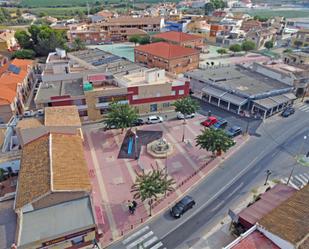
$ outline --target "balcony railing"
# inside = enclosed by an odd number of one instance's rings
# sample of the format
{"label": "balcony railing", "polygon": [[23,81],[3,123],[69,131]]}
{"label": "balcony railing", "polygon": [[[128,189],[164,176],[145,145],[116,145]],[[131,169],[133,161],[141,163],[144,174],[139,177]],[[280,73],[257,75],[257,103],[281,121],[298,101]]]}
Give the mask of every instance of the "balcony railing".
{"label": "balcony railing", "polygon": [[[105,108],[109,106],[112,102],[105,102],[101,103],[96,103],[96,108]],[[122,104],[127,104],[130,102],[127,100],[120,100],[122,101],[117,101],[117,103]]]}

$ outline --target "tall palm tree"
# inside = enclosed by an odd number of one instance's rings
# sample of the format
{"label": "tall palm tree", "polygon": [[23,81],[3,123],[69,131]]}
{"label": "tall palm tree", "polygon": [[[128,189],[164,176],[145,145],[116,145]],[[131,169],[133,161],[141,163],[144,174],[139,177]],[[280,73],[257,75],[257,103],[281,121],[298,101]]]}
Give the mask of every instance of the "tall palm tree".
{"label": "tall palm tree", "polygon": [[203,130],[202,134],[198,135],[195,140],[196,140],[196,146],[200,146],[200,149],[204,149],[213,153],[213,157],[217,153],[219,156],[223,151],[225,152],[233,146],[235,145],[235,142],[222,130],[221,129],[215,130],[211,128],[207,128]]}
{"label": "tall palm tree", "polygon": [[142,202],[147,201],[149,206],[149,216],[153,215],[152,214],[152,207],[153,201],[161,197],[164,193],[169,192],[174,190],[173,186],[175,182],[173,178],[169,178],[167,174],[165,173],[165,169],[153,168],[152,166],[152,171],[145,173],[144,171],[141,173],[137,173],[137,177],[134,184],[132,185],[131,190],[134,194],[133,199],[140,199]]}
{"label": "tall palm tree", "polygon": [[195,113],[199,108],[199,103],[195,100],[190,97],[184,97],[186,98],[182,98],[174,102],[173,105],[175,106],[175,110],[176,112],[180,112],[183,116],[184,118],[183,127],[183,131],[182,142],[184,142],[185,136],[185,132],[186,116]]}
{"label": "tall palm tree", "polygon": [[105,118],[104,123],[109,127],[121,128],[123,133],[125,128],[131,127],[133,123],[138,117],[136,109],[132,107],[127,104],[123,104],[115,102],[114,102],[109,106],[109,110]]}

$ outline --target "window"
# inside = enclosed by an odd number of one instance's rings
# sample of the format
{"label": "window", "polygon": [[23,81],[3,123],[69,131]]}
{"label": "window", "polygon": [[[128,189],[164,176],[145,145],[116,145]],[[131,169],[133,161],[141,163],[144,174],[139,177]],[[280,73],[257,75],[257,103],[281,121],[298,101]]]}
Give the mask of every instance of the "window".
{"label": "window", "polygon": [[79,111],[79,116],[81,117],[88,116],[88,114],[87,110],[82,110],[84,111]]}
{"label": "window", "polygon": [[150,107],[150,112],[157,112],[157,104],[151,104]]}
{"label": "window", "polygon": [[163,108],[167,108],[170,107],[170,102],[165,102],[167,103],[163,103]]}
{"label": "window", "polygon": [[135,100],[139,99],[138,95],[133,95],[133,100]]}
{"label": "window", "polygon": [[71,240],[72,245],[78,245],[84,243],[84,236],[80,236]]}
{"label": "window", "polygon": [[179,95],[183,95],[184,94],[184,90],[179,90]]}
{"label": "window", "polygon": [[176,91],[172,91],[172,95],[175,96],[176,95]]}

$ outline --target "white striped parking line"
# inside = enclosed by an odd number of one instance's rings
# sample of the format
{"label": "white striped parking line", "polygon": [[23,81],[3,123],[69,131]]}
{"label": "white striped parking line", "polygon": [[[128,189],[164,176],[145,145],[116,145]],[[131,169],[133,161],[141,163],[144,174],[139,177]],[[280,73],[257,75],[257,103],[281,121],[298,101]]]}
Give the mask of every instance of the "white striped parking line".
{"label": "white striped parking line", "polygon": [[156,237],[153,237],[149,240],[143,243],[144,248],[145,247],[148,247],[149,246],[157,241],[158,241],[158,237],[154,236]]}
{"label": "white striped parking line", "polygon": [[122,242],[124,245],[136,238],[143,234],[144,233],[148,230],[149,230],[149,226],[146,226],[144,227],[135,233],[131,235],[122,241]]}
{"label": "white striped parking line", "polygon": [[[158,249],[162,246],[164,245],[162,244],[164,243],[160,242],[158,243],[149,249]],[[164,249],[166,249],[165,247]]]}
{"label": "white striped parking line", "polygon": [[134,241],[125,248],[130,249],[135,247],[140,244],[146,239],[153,235],[154,234],[153,231],[151,231],[147,233],[138,239]]}

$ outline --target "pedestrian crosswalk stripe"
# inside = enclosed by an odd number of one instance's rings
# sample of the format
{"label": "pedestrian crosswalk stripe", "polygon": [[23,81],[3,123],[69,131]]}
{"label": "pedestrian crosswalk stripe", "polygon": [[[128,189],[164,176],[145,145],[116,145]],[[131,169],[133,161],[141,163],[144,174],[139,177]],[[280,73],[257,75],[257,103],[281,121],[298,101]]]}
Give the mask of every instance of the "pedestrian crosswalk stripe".
{"label": "pedestrian crosswalk stripe", "polygon": [[144,227],[135,233],[123,240],[122,242],[124,245],[131,241],[132,240],[138,237],[144,233],[148,230],[149,230],[149,226],[146,226]]}
{"label": "pedestrian crosswalk stripe", "polygon": [[[300,174],[292,176],[291,177],[288,184],[297,189],[300,189],[307,185],[309,182],[309,174],[305,173],[301,173],[303,174]],[[286,178],[281,179],[281,182],[285,184],[287,184],[288,180],[288,177],[284,177]]]}
{"label": "pedestrian crosswalk stripe", "polygon": [[306,180],[305,182],[301,177],[296,175],[295,178],[303,184],[306,184]]}
{"label": "pedestrian crosswalk stripe", "polygon": [[162,244],[164,243],[160,242],[158,243],[149,249],[158,249],[162,246],[164,245]]}
{"label": "pedestrian crosswalk stripe", "polygon": [[146,247],[147,247],[154,243],[158,240],[158,237],[154,236],[156,237],[153,237],[149,240],[143,243],[143,246]]}
{"label": "pedestrian crosswalk stripe", "polygon": [[308,111],[309,109],[309,105],[304,106],[306,105],[299,107],[299,110],[304,111]]}
{"label": "pedestrian crosswalk stripe", "polygon": [[130,249],[135,247],[145,240],[146,239],[153,235],[154,234],[153,231],[150,231],[138,239],[134,241],[125,248]]}

